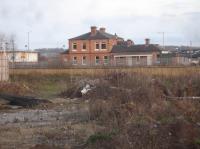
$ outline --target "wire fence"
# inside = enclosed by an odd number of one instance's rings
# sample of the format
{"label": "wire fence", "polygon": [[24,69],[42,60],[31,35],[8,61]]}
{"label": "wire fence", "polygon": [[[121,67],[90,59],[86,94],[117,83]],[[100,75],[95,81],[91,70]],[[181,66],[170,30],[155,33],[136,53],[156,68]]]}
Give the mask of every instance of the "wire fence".
{"label": "wire fence", "polygon": [[[65,62],[57,60],[58,61],[48,61],[30,62],[13,62],[15,63],[10,62],[9,64],[9,68],[20,69],[35,69],[56,68],[62,69],[69,68],[104,68],[123,67],[156,67],[158,66],[169,67],[173,66],[172,67],[176,66],[180,67],[185,67],[193,65],[189,60],[176,59],[172,59],[162,58],[164,59],[159,59],[159,61],[151,64],[151,65],[146,64],[148,63],[140,63],[132,61],[130,65],[130,61],[114,61],[106,63],[103,61],[98,61],[98,63],[91,62],[93,63],[87,62],[84,63],[80,62],[75,62],[77,63],[71,62]],[[195,64],[196,66],[200,66],[199,64]]]}

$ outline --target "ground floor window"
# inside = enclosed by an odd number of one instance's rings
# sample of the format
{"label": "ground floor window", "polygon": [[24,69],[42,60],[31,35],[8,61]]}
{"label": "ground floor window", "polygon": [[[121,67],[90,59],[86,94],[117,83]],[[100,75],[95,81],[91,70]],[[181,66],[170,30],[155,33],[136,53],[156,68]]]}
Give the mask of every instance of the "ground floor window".
{"label": "ground floor window", "polygon": [[108,64],[109,63],[109,59],[108,56],[104,56],[104,64]]}
{"label": "ground floor window", "polygon": [[83,56],[82,59],[82,65],[86,65],[87,64],[86,60],[86,56]]}
{"label": "ground floor window", "polygon": [[136,58],[136,62],[139,63],[140,63],[140,57],[138,55]]}
{"label": "ground floor window", "polygon": [[96,65],[100,64],[100,60],[99,56],[96,56],[95,59],[95,63]]}
{"label": "ground floor window", "polygon": [[72,63],[73,65],[77,65],[77,57],[73,57]]}

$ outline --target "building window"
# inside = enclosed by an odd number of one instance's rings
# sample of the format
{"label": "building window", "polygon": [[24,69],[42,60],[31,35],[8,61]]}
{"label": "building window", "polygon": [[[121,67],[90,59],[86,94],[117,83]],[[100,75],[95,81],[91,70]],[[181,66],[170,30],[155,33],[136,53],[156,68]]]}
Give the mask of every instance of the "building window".
{"label": "building window", "polygon": [[26,55],[27,54],[23,53],[21,55],[21,60],[24,61],[25,61],[26,57]]}
{"label": "building window", "polygon": [[77,50],[77,43],[73,43],[72,46],[72,50]]}
{"label": "building window", "polygon": [[86,50],[87,48],[87,47],[86,43],[83,43],[82,48],[82,50]]}
{"label": "building window", "polygon": [[100,60],[99,56],[96,56],[95,59],[95,63],[96,65],[100,64]]}
{"label": "building window", "polygon": [[73,57],[72,63],[73,65],[77,65],[77,57]]}
{"label": "building window", "polygon": [[96,48],[96,50],[98,50],[100,49],[100,45],[97,41],[95,46]]}
{"label": "building window", "polygon": [[107,46],[105,42],[102,42],[101,47],[101,49],[105,49],[103,50],[107,49]]}
{"label": "building window", "polygon": [[108,56],[104,56],[104,64],[108,64],[109,63],[109,59]]}
{"label": "building window", "polygon": [[83,56],[82,59],[82,65],[86,65],[87,64],[86,61],[86,56]]}
{"label": "building window", "polygon": [[140,57],[138,55],[136,58],[136,62],[139,63],[140,61]]}

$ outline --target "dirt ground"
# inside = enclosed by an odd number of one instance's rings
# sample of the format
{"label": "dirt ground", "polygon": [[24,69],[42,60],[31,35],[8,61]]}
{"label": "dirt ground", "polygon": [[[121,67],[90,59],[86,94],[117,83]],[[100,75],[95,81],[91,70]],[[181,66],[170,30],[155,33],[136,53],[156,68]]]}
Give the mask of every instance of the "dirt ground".
{"label": "dirt ground", "polygon": [[89,116],[88,111],[87,101],[82,101],[74,99],[72,100],[68,100],[60,98],[56,98],[58,99],[53,99],[51,104],[46,107],[37,107],[33,109],[19,109],[5,110],[0,112],[0,149],[12,149],[18,148],[22,149],[35,148],[67,148],[73,148],[77,146],[86,140],[94,131],[95,127],[90,123],[88,123]]}

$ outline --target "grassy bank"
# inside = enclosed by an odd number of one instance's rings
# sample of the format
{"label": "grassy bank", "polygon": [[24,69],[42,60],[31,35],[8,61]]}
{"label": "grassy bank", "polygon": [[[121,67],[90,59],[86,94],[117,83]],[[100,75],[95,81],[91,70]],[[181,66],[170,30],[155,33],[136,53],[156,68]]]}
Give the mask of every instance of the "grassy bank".
{"label": "grassy bank", "polygon": [[186,75],[196,73],[200,73],[200,67],[136,67],[132,68],[124,68],[100,69],[96,68],[98,69],[20,69],[10,70],[10,73],[16,75],[30,75],[34,74],[41,75],[66,75],[75,76],[79,75],[84,76],[100,76],[104,74],[109,72],[116,71],[132,73],[140,73],[154,75],[162,75],[166,76],[177,75]]}
{"label": "grassy bank", "polygon": [[106,75],[114,72],[115,73],[128,73],[128,74],[133,76],[136,74],[138,74],[150,76],[169,77],[174,76],[190,76],[194,74],[200,74],[200,67],[146,67],[138,67],[134,68],[130,68],[112,69],[20,69],[10,70],[11,82],[13,82],[24,86],[28,88],[33,91],[32,93],[37,96],[45,97],[49,98],[54,97],[58,94],[64,90],[65,90],[79,80],[85,78],[94,78],[106,76]]}

